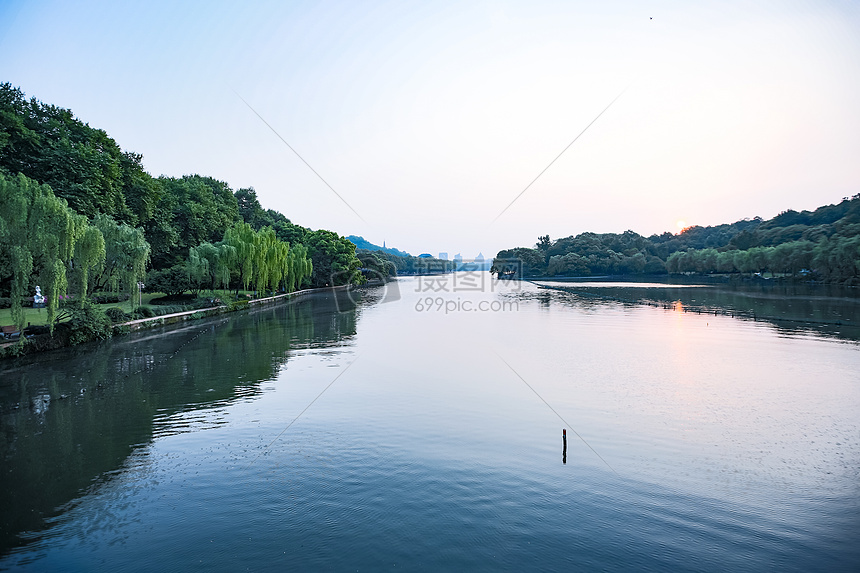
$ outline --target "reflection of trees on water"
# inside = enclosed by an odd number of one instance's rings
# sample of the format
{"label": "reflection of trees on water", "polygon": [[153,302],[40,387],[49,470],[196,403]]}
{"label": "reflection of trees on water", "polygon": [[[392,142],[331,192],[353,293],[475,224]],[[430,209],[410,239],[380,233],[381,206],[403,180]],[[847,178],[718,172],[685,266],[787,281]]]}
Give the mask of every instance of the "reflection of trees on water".
{"label": "reflection of trees on water", "polygon": [[[769,322],[783,331],[806,331],[851,340],[860,340],[860,294],[847,288],[800,285],[777,285],[678,287],[673,286],[641,288],[618,286],[609,287],[579,286],[574,283],[570,285],[545,287],[538,291],[520,293],[518,297],[536,300],[542,307],[552,303],[573,305],[581,309],[596,311],[608,305],[646,305],[695,313],[715,314],[750,320]],[[558,291],[567,293],[559,296]]]}
{"label": "reflection of trees on water", "polygon": [[[45,520],[62,512],[58,509],[86,492],[100,476],[120,468],[134,449],[153,440],[156,417],[161,425],[170,414],[197,409],[207,409],[260,394],[260,382],[273,379],[295,349],[344,345],[356,333],[356,308],[340,303],[336,312],[331,296],[316,295],[293,303],[266,307],[243,314],[217,317],[178,328],[147,331],[99,344],[86,345],[0,364],[0,455],[3,461],[0,482],[0,555],[22,542],[17,537],[21,532],[45,529]],[[159,430],[159,435],[183,430],[179,428]]]}

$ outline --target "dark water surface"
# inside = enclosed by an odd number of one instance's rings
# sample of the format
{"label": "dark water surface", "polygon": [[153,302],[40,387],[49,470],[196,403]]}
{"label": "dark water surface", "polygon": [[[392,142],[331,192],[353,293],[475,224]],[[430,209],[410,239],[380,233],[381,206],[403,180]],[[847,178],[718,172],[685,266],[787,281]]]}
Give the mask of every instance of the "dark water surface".
{"label": "dark water surface", "polygon": [[[851,333],[688,312],[543,289],[527,283],[499,286],[484,275],[401,279],[397,298],[392,288],[366,290],[358,303],[324,294],[254,312],[192,323],[180,330],[152,331],[28,360],[0,364],[0,455],[0,570],[142,570],[560,570],[583,569],[672,570],[858,570],[860,566],[860,347]],[[854,302],[830,296],[802,312],[852,312]],[[561,428],[568,428],[566,463],[562,460]]]}

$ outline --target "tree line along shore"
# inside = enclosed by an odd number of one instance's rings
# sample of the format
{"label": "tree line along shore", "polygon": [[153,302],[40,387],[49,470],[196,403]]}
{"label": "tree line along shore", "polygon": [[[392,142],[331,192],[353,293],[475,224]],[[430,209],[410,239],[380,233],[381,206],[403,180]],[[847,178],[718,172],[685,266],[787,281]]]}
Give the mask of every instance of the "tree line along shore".
{"label": "tree line along shore", "polygon": [[539,237],[535,247],[521,247],[499,251],[491,271],[512,278],[531,277],[585,277],[595,275],[720,275],[739,278],[758,276],[856,286],[860,285],[860,193],[833,205],[822,206],[813,211],[787,210],[768,220],[758,217],[715,226],[691,226],[676,234],[666,233],[645,237],[629,230],[623,233],[585,233],[553,240],[547,235]]}
{"label": "tree line along shore", "polygon": [[[141,154],[123,150],[105,131],[88,126],[69,110],[26,97],[21,89],[4,82],[0,87],[0,317],[5,331],[43,325],[53,337],[56,326],[65,323],[70,344],[111,335],[111,321],[145,317],[204,304],[216,298],[235,301],[317,287],[360,284],[370,278],[386,278],[414,268],[414,257],[361,249],[334,231],[299,226],[278,211],[263,208],[253,187],[232,190],[226,182],[198,174],[175,177],[149,175],[143,167]],[[44,296],[44,310],[30,308],[37,285]],[[6,352],[23,353],[28,339],[21,335],[15,349]]]}

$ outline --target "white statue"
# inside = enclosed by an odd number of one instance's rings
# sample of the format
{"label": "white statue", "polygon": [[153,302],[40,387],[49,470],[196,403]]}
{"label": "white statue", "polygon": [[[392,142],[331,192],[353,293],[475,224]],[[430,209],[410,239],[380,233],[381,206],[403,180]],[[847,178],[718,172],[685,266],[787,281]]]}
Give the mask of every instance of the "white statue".
{"label": "white statue", "polygon": [[44,305],[45,301],[45,297],[42,295],[41,290],[39,286],[35,286],[36,292],[34,296],[34,306],[39,305]]}

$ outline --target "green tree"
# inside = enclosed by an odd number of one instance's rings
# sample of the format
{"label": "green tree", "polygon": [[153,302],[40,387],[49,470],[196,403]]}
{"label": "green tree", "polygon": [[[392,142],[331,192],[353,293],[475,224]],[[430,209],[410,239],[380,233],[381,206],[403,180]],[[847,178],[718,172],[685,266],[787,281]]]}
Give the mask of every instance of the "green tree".
{"label": "green tree", "polygon": [[234,194],[237,202],[238,212],[242,220],[250,225],[256,230],[258,230],[268,223],[266,213],[261,206],[256,193],[253,187],[238,189]]}
{"label": "green tree", "polygon": [[[159,248],[166,249],[153,256],[153,263],[156,268],[162,268],[186,262],[190,248],[206,242],[215,242],[222,238],[226,230],[240,220],[236,198],[226,183],[207,177],[196,175],[189,175],[181,178],[160,177],[158,181],[163,191],[160,203],[156,205],[155,221],[148,229],[149,233],[160,232]],[[165,224],[171,229],[164,229]]]}
{"label": "green tree", "polygon": [[547,275],[552,276],[581,276],[591,274],[586,259],[575,253],[568,253],[563,255],[555,255],[551,257],[547,269]]}
{"label": "green tree", "polygon": [[94,226],[88,225],[83,231],[77,243],[76,241],[73,261],[75,273],[77,277],[78,292],[81,302],[86,300],[90,284],[90,272],[104,266],[106,255],[105,239],[100,229]]}
{"label": "green tree", "polygon": [[546,274],[546,265],[543,254],[536,249],[528,248],[514,248],[516,249],[503,250],[498,253],[494,259],[490,273],[511,273],[511,278],[518,278],[534,276],[541,276]]}
{"label": "green tree", "polygon": [[287,271],[289,245],[277,239],[274,231],[269,227],[264,227],[257,232],[254,241],[254,266],[253,275],[255,290],[259,292],[269,289],[277,289]]}
{"label": "green tree", "polygon": [[145,225],[157,215],[157,207],[163,194],[163,190],[156,180],[144,171],[142,164],[142,155],[124,151],[120,159],[121,182],[125,201],[128,211],[128,218],[117,218],[118,221],[123,222],[135,227]]}
{"label": "green tree", "polygon": [[236,263],[235,270],[238,272],[242,289],[248,290],[254,275],[254,267],[256,259],[256,234],[249,224],[242,222],[235,225],[227,229],[224,235],[223,243],[230,246],[235,254],[235,259]]}
{"label": "green tree", "polygon": [[212,290],[219,288],[229,288],[231,274],[237,265],[236,248],[223,242],[215,244],[204,243],[196,247],[192,247],[189,254],[189,277],[194,281],[198,281],[201,286],[206,286]]}
{"label": "green tree", "polygon": [[536,245],[537,249],[541,251],[546,251],[552,246],[552,242],[549,235],[545,235],[543,236],[539,236]]}
{"label": "green tree", "polygon": [[41,183],[50,185],[56,197],[63,198],[74,211],[89,217],[104,213],[120,218],[129,216],[123,191],[122,173],[123,153],[117,144],[104,131],[90,127],[74,117],[70,110],[42,103],[35,99],[26,100],[22,91],[4,82],[0,88],[0,166],[12,174],[21,173]]}
{"label": "green tree", "polygon": [[356,246],[348,240],[331,231],[319,230],[308,233],[305,245],[311,258],[313,265],[311,280],[311,285],[315,287],[336,286],[350,283],[357,276],[356,272],[360,266],[360,261],[355,257]]}
{"label": "green tree", "polygon": [[308,248],[301,244],[297,244],[290,249],[288,257],[289,270],[286,281],[286,291],[292,292],[309,283],[313,273],[313,263],[308,253]]}
{"label": "green tree", "polygon": [[137,283],[146,277],[146,266],[150,259],[151,248],[144,236],[143,230],[118,223],[108,216],[100,215],[95,218],[94,223],[104,237],[105,253],[104,264],[102,271],[93,287],[100,290],[107,288],[116,291],[120,289],[129,294],[132,305],[138,290]]}
{"label": "green tree", "polygon": [[41,185],[21,174],[14,178],[8,178],[0,172],[0,259],[7,262],[2,269],[10,286],[12,316],[17,326],[23,329],[25,324],[22,299],[36,284],[41,287],[47,302],[48,323],[52,329],[60,295],[65,293],[68,285],[67,271],[71,270],[76,253],[80,258],[77,262],[84,294],[89,270],[103,263],[103,242],[99,240],[99,231],[91,227],[84,217],[73,212],[63,200],[56,197],[49,186]]}
{"label": "green tree", "polygon": [[168,296],[176,296],[192,289],[192,285],[188,275],[188,270],[185,264],[178,264],[166,269],[156,269],[150,270],[146,277],[146,289],[150,292],[161,292]]}
{"label": "green tree", "polygon": [[207,246],[211,246],[210,242],[190,249],[189,256],[186,266],[186,270],[190,285],[193,291],[198,292],[202,288],[213,285],[214,280],[210,270],[210,260],[205,256]]}

